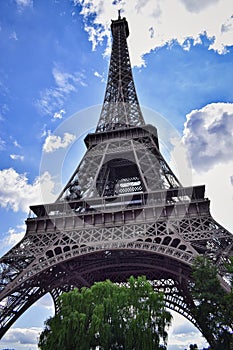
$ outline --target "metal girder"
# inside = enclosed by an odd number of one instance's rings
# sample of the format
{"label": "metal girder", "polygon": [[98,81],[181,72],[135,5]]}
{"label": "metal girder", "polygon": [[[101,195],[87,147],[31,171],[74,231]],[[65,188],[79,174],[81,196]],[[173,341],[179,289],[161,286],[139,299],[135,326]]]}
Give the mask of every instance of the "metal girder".
{"label": "metal girder", "polygon": [[[195,323],[190,310],[192,300],[187,291],[187,286],[190,280],[190,270],[194,257],[200,254],[208,254],[221,268],[232,251],[233,238],[231,234],[213,220],[209,213],[209,202],[205,200],[194,200],[189,203],[159,205],[158,202],[152,202],[152,197],[139,205],[133,201],[129,207],[128,194],[125,198],[126,202],[121,200],[122,208],[114,211],[107,208],[101,212],[99,206],[96,210],[83,213],[77,213],[71,210],[63,213],[56,212],[42,217],[31,218],[27,220],[27,231],[23,240],[13,248],[0,260],[1,282],[0,288],[1,308],[1,315],[0,320],[3,333],[33,302],[49,291],[55,296],[55,290],[74,287],[90,286],[93,282],[109,278],[115,282],[125,281],[131,274],[136,276],[142,274],[155,281],[165,292],[167,305],[182,314],[190,320]],[[159,285],[161,280],[173,281],[177,287],[175,295],[173,289],[163,288]]]}
{"label": "metal girder", "polygon": [[[162,156],[157,145],[157,136],[155,128],[154,134],[148,131],[149,126],[146,125],[144,131],[141,127],[136,135],[132,132],[135,130],[128,129],[125,133],[118,134],[118,138],[112,137],[111,131],[107,141],[103,141],[99,139],[97,144],[90,146],[76,170],[65,188],[57,200],[75,200],[80,198],[103,197],[107,197],[129,193],[154,191],[160,189],[179,188],[181,184],[171,170],[165,160]],[[129,139],[130,135],[134,139]],[[109,134],[106,131],[105,135]]]}
{"label": "metal girder", "polygon": [[[224,273],[225,264],[233,253],[233,236],[210,216],[209,201],[204,196],[205,186],[183,187],[172,171],[159,151],[159,145],[156,127],[145,124],[138,101],[132,75],[126,38],[129,34],[127,21],[119,17],[117,21],[112,22],[113,41],[107,86],[102,110],[95,134],[87,134],[85,141],[88,150],[55,203],[30,206],[33,215],[26,220],[27,228],[25,236],[21,241],[0,259],[0,338],[6,332],[16,319],[36,301],[46,293],[51,293],[55,306],[55,310],[59,310],[59,294],[74,288],[89,287],[95,282],[110,279],[114,282],[125,283],[128,277],[144,275],[150,280],[156,290],[164,292],[167,306],[183,315],[202,330],[202,325],[196,323],[191,311],[194,304],[188,288],[191,278],[191,268],[195,257],[199,255],[209,256],[217,267],[220,274]],[[222,285],[227,289],[222,278]]]}
{"label": "metal girder", "polygon": [[98,124],[95,132],[107,131],[114,129],[122,129],[132,126],[144,125],[145,124],[139,104],[133,79],[129,55],[127,43],[126,39],[129,33],[127,21],[123,18],[116,21],[112,21],[111,27],[113,40],[112,45],[112,50],[108,75],[108,79],[107,84],[104,101]]}

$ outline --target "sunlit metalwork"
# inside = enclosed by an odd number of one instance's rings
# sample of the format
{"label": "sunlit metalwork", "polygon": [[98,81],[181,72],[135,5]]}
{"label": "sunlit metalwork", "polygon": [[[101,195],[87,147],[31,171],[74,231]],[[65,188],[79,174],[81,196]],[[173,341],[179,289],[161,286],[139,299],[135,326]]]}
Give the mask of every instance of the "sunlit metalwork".
{"label": "sunlit metalwork", "polygon": [[[55,203],[31,206],[32,216],[28,217],[25,237],[0,259],[0,336],[4,335],[11,325],[37,300],[47,293],[51,293],[57,310],[59,306],[58,297],[61,293],[75,287],[90,286],[95,282],[104,280],[108,278],[115,282],[125,282],[130,275],[144,275],[153,283],[155,290],[164,291],[167,306],[183,315],[201,329],[201,325],[197,324],[191,312],[193,302],[188,287],[191,277],[191,268],[194,258],[201,254],[208,255],[218,267],[220,275],[224,268],[224,264],[232,253],[233,239],[232,235],[211,217],[209,209],[210,201],[204,197],[205,186],[187,187],[182,186],[160,153],[156,127],[145,124],[138,101],[133,80],[127,44],[129,32],[127,21],[119,16],[118,20],[112,22],[113,43],[106,92],[100,117],[95,133],[88,134],[85,139],[87,150],[81,162]],[[226,287],[222,278],[222,284]]]}

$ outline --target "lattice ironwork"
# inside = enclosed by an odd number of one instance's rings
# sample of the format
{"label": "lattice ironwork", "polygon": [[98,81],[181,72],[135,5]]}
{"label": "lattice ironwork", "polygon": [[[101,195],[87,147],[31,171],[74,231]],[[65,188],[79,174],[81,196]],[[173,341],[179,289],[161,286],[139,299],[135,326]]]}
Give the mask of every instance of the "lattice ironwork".
{"label": "lattice ironwork", "polygon": [[[138,128],[137,133],[133,135],[133,129],[127,129],[124,134],[112,139],[110,135],[108,140],[96,144],[95,146],[91,145],[84,156],[79,166],[75,171],[72,177],[58,199],[75,200],[81,198],[89,198],[99,196],[113,196],[117,194],[121,194],[137,192],[153,191],[161,189],[178,188],[181,184],[171,170],[161,154],[157,145],[157,138],[156,129],[152,131],[156,134],[148,132],[147,129]],[[89,134],[89,137],[95,137],[96,134]]]}
{"label": "lattice ironwork", "polygon": [[[75,287],[90,286],[95,282],[104,280],[108,278],[115,282],[125,282],[130,275],[145,275],[151,282],[156,290],[164,291],[167,306],[183,315],[202,330],[202,325],[196,323],[191,311],[194,304],[188,288],[191,278],[191,268],[194,258],[201,254],[208,255],[217,266],[220,274],[224,272],[225,263],[233,253],[233,236],[211,217],[209,209],[210,201],[204,197],[205,186],[183,187],[160,153],[156,127],[146,125],[142,116],[135,89],[130,64],[126,39],[129,33],[126,20],[120,18],[112,23],[113,43],[108,80],[104,102],[96,132],[85,137],[87,151],[71,178],[55,203],[31,206],[32,215],[26,220],[27,228],[25,236],[21,241],[0,259],[0,338],[21,314],[46,293],[51,293],[57,311],[59,307],[59,294]],[[222,278],[224,288],[228,288]]]}
{"label": "lattice ironwork", "polygon": [[128,24],[125,18],[120,18],[119,16],[118,20],[112,22],[111,28],[113,40],[112,45],[112,50],[109,69],[107,86],[103,105],[99,121],[97,127],[96,132],[107,131],[114,129],[120,129],[132,126],[139,126],[145,124],[139,104],[134,84],[127,43],[127,39],[129,32]]}

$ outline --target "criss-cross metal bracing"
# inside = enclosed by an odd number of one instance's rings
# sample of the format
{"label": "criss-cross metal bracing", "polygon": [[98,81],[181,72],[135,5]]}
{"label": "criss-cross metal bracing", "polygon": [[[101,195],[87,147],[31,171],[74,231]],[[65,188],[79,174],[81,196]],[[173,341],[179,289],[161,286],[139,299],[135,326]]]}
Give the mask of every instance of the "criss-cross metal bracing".
{"label": "criss-cross metal bracing", "polygon": [[79,198],[108,197],[118,194],[120,195],[128,193],[145,192],[162,189],[177,188],[181,186],[178,180],[162,156],[159,150],[157,134],[157,130],[149,124],[142,127],[133,127],[121,130],[90,134],[85,139],[88,149],[82,160],[67,185],[57,200],[74,200]]}
{"label": "criss-cross metal bracing", "polygon": [[126,40],[129,34],[128,24],[125,18],[120,18],[117,20],[112,22],[111,28],[113,41],[112,44],[112,50],[109,69],[107,86],[103,105],[96,131],[97,132],[126,128],[127,127],[144,125],[145,123],[139,104],[134,84],[127,43]]}
{"label": "criss-cross metal bracing", "polygon": [[[89,286],[94,282],[109,278],[116,282],[123,282],[131,275],[146,275],[153,283],[157,290],[164,290],[167,305],[172,309],[176,310],[195,323],[191,312],[192,300],[188,292],[188,283],[190,279],[190,271],[193,259],[199,254],[207,254],[214,259],[219,266],[223,266],[224,261],[231,251],[233,242],[231,234],[213,220],[209,213],[209,201],[202,198],[203,187],[193,189],[193,198],[190,202],[182,200],[190,192],[191,188],[185,188],[167,191],[167,198],[164,197],[164,191],[132,195],[128,194],[121,197],[94,199],[88,202],[84,201],[63,202],[32,207],[36,217],[28,218],[26,235],[20,243],[13,248],[0,261],[1,277],[1,311],[0,322],[2,335],[21,314],[38,299],[48,291],[52,294],[57,305],[57,292],[75,287]],[[177,202],[172,201],[171,198],[177,198]]]}
{"label": "criss-cross metal bracing", "polygon": [[128,26],[126,20],[120,18],[112,22],[113,46],[105,99],[99,122],[95,133],[87,135],[84,141],[87,147],[86,153],[57,200],[52,204],[31,206],[31,213],[26,222],[27,230],[23,239],[0,259],[0,337],[2,337],[12,324],[37,300],[47,293],[52,295],[56,311],[59,307],[59,294],[75,287],[90,286],[95,282],[104,280],[108,278],[115,282],[125,282],[129,276],[145,275],[151,282],[156,290],[164,291],[167,306],[183,315],[192,322],[202,331],[202,325],[197,323],[192,312],[194,305],[189,289],[193,260],[199,255],[209,256],[218,268],[220,280],[224,288],[228,288],[221,276],[224,271],[225,263],[233,253],[233,236],[211,217],[209,207],[210,201],[204,197],[205,186],[183,187],[166,162],[160,152],[156,127],[145,125],[138,103],[131,71],[126,40],[128,33]]}

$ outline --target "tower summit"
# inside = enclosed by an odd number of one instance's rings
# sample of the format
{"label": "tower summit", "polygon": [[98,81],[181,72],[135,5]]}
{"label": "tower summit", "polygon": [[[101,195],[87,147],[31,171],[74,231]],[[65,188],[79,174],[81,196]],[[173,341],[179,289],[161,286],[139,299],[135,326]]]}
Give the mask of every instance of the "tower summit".
{"label": "tower summit", "polygon": [[112,38],[112,49],[110,61],[108,77],[104,101],[95,133],[87,135],[85,142],[88,149],[86,154],[68,183],[57,200],[68,199],[98,197],[115,196],[113,195],[139,192],[146,192],[166,188],[176,188],[180,187],[180,183],[160,153],[156,128],[151,125],[146,125],[141,110],[137,96],[132,73],[127,42],[127,38],[129,35],[129,29],[126,19],[121,17],[119,12],[118,20],[112,20],[111,26]]}
{"label": "tower summit", "polygon": [[111,25],[112,39],[113,37],[112,46],[112,50],[109,69],[107,85],[103,105],[96,132],[106,131],[107,130],[128,128],[128,127],[145,125],[145,123],[139,104],[133,79],[127,43],[127,38],[129,35],[129,31],[128,24],[125,18],[121,18],[119,11],[119,16],[117,20],[113,20]]}
{"label": "tower summit", "polygon": [[129,32],[127,21],[119,15],[119,19],[112,21],[111,27],[113,40],[107,85],[102,109],[95,133],[88,134],[84,140],[87,148],[82,160],[55,203],[36,205],[30,207],[34,215],[26,220],[27,229],[24,238],[0,259],[0,336],[4,335],[14,322],[36,301],[48,292],[52,295],[56,310],[59,308],[58,298],[61,293],[75,287],[90,286],[95,282],[110,279],[114,282],[125,282],[131,274],[136,277],[142,275],[151,280],[155,289],[164,292],[167,306],[183,315],[202,330],[208,341],[213,343],[214,339],[209,339],[203,324],[199,324],[192,313],[194,302],[188,288],[191,277],[191,267],[196,256],[203,255],[210,257],[222,274],[225,263],[233,253],[233,236],[212,218],[209,210],[210,202],[204,195],[205,186],[183,187],[168,165],[160,152],[156,128],[145,123],[139,104],[132,75],[127,43]]}

